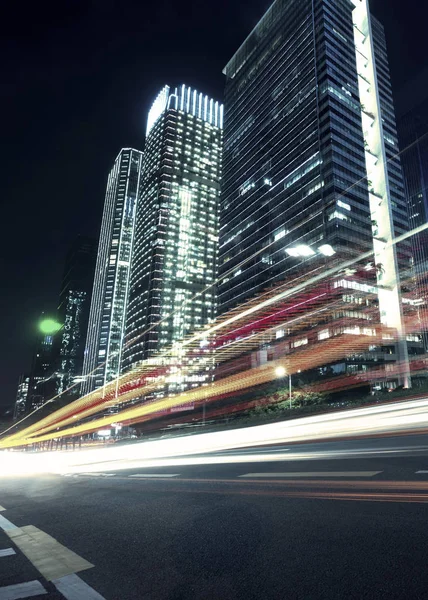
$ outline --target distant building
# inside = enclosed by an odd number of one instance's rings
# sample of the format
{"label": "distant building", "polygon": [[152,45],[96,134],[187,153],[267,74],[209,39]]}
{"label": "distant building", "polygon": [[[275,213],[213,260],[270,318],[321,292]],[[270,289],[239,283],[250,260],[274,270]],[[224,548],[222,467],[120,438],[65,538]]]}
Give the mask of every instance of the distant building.
{"label": "distant building", "polygon": [[75,386],[66,394],[71,398],[79,396],[80,386],[75,383],[82,374],[84,354],[95,266],[96,248],[96,241],[92,238],[84,236],[78,236],[67,254],[61,287],[58,310],[58,321],[63,325],[56,337],[57,361],[57,393],[63,393],[71,386]]}
{"label": "distant building", "polygon": [[[404,174],[409,205],[409,216],[412,229],[428,223],[428,70],[424,70],[417,78],[410,81],[396,96],[397,125],[401,154],[401,161]],[[428,239],[426,235],[417,239],[421,242],[419,250],[420,254],[419,259],[428,259]]]}
{"label": "distant building", "polygon": [[[428,70],[424,70],[417,78],[410,81],[396,96],[397,126],[402,165],[405,179],[410,226],[413,230],[428,223]],[[417,283],[421,304],[426,306],[428,298],[428,278],[426,274],[428,269],[428,231],[424,230],[412,237],[412,243]],[[428,347],[428,324],[424,318],[423,323],[425,347]]]}
{"label": "distant building", "polygon": [[136,226],[133,250],[126,327],[126,343],[123,353],[123,370],[127,370],[140,361],[149,357],[179,341],[191,331],[211,321],[215,315],[215,291],[212,287],[216,278],[218,226],[218,210],[221,174],[223,108],[221,104],[189,87],[183,85],[175,89],[165,86],[157,96],[148,115],[140,195],[137,208]]}
{"label": "distant building", "polygon": [[21,374],[19,378],[17,391],[14,409],[14,419],[18,419],[22,417],[25,413],[30,380],[30,374]]}
{"label": "distant building", "polygon": [[134,232],[134,222],[137,197],[140,184],[140,175],[143,152],[129,148],[121,150],[109,175],[108,179],[95,272],[83,369],[82,394],[102,386],[119,375],[125,326],[125,314],[127,302],[131,254]]}
{"label": "distant building", "polygon": [[54,339],[54,335],[48,335],[38,334],[37,340],[35,346],[30,374],[26,408],[27,411],[31,411],[41,406],[46,400],[55,395],[56,391],[56,385]]}

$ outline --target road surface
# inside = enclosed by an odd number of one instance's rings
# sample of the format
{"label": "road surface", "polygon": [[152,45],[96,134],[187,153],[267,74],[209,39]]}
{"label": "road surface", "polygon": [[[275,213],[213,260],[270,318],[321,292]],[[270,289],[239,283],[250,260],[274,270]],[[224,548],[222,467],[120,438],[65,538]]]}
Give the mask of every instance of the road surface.
{"label": "road surface", "polygon": [[[0,600],[31,597],[35,598],[79,600],[168,600],[389,599],[428,599],[427,549],[428,545],[428,441],[425,435],[246,449],[219,453],[240,461],[144,469],[138,468],[88,472],[85,465],[79,473],[0,479],[0,585]],[[279,459],[264,460],[276,452]],[[30,546],[38,544],[35,558]]]}

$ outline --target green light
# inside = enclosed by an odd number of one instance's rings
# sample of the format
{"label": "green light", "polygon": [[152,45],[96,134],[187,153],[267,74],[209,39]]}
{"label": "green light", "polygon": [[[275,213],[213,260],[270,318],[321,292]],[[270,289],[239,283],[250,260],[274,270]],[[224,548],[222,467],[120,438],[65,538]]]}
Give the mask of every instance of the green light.
{"label": "green light", "polygon": [[49,318],[45,319],[39,323],[39,328],[41,332],[45,335],[50,335],[54,334],[60,330],[62,326],[62,325],[53,319]]}

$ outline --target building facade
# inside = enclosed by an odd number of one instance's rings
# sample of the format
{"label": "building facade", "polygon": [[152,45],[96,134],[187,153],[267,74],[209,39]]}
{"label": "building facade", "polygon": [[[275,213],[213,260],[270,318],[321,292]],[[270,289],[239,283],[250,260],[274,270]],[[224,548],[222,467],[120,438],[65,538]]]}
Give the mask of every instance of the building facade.
{"label": "building facade", "polygon": [[423,229],[428,223],[428,96],[427,92],[428,80],[428,71],[424,71],[415,79],[409,82],[400,92],[397,96],[397,124],[401,157],[407,196],[410,227],[419,231],[411,237],[414,262],[414,267],[420,312],[421,326],[425,348],[428,348],[428,321],[425,315],[428,302],[428,229]]}
{"label": "building facade", "polygon": [[14,410],[14,419],[18,419],[25,415],[27,404],[27,399],[29,387],[30,379],[30,374],[21,374],[19,378],[15,403]]}
{"label": "building facade", "polygon": [[[310,268],[319,260],[328,264],[332,255],[350,260],[365,252],[373,251],[379,289],[379,303],[382,323],[397,329],[403,337],[402,312],[398,266],[408,267],[410,257],[409,244],[402,244],[398,253],[390,241],[408,229],[404,188],[400,165],[383,27],[370,14],[367,0],[276,0],[226,66],[224,156],[220,222],[218,303],[220,315],[278,282]],[[407,360],[405,345],[401,345],[400,360]]]}
{"label": "building facade", "polygon": [[[428,224],[428,95],[427,91],[428,81],[428,71],[424,71],[415,79],[410,81],[396,96],[397,118],[397,124],[402,166],[405,180],[409,211],[410,225],[412,229]],[[426,233],[415,236],[417,243],[415,251],[415,258],[417,262],[428,260],[428,238]]]}
{"label": "building facade", "polygon": [[132,246],[133,242],[136,204],[140,182],[141,167],[143,154],[137,150],[128,148],[121,150],[108,177],[107,187],[95,271],[83,369],[82,393],[87,393],[114,379],[119,375],[122,354]]}
{"label": "building facade", "polygon": [[[57,393],[62,394],[66,393],[70,399],[79,395],[80,389],[77,380],[82,375],[84,354],[88,324],[96,256],[96,239],[84,236],[78,236],[67,254],[61,286],[58,310],[58,320],[63,326],[56,336],[55,343],[57,354]],[[71,391],[67,391],[72,386]]]}
{"label": "building facade", "polygon": [[53,397],[56,393],[56,373],[55,369],[56,365],[55,356],[54,336],[41,334],[39,333],[37,339],[33,356],[28,386],[28,390],[26,408],[27,412],[38,408],[43,405],[46,400]]}
{"label": "building facade", "polygon": [[149,357],[183,338],[186,334],[210,321],[215,316],[215,292],[213,288],[217,265],[218,207],[220,190],[223,107],[212,99],[184,85],[175,89],[165,86],[155,100],[148,116],[140,196],[138,202],[130,281],[130,287],[126,329],[126,347],[123,354],[123,369],[127,370],[140,361]]}

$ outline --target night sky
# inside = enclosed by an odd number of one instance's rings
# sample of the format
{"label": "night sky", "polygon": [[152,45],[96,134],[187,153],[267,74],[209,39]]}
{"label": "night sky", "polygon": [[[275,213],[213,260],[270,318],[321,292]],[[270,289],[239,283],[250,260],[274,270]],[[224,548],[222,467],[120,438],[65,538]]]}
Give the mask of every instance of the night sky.
{"label": "night sky", "polygon": [[[99,235],[107,173],[121,147],[143,148],[146,113],[153,98],[165,83],[176,84],[185,83],[221,100],[223,88],[222,68],[271,3],[265,0],[201,2],[173,2],[168,0],[67,0],[63,2],[12,2],[1,20],[3,30],[0,45],[2,61],[1,88],[1,167],[2,228],[1,283],[0,406],[14,402],[18,373],[29,370],[37,321],[41,312],[55,311],[66,250],[77,234]],[[386,27],[394,89],[399,89],[404,82],[428,65],[426,42],[427,9],[421,0],[372,0],[372,9]]]}

